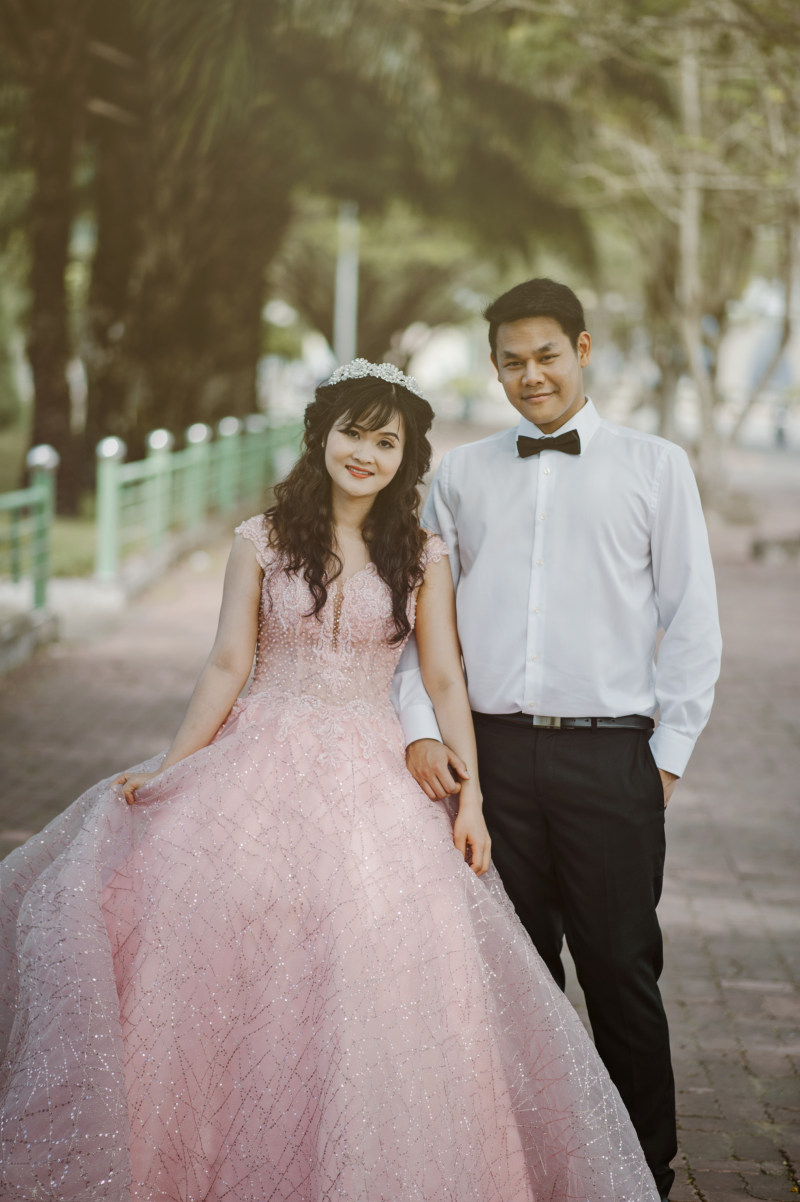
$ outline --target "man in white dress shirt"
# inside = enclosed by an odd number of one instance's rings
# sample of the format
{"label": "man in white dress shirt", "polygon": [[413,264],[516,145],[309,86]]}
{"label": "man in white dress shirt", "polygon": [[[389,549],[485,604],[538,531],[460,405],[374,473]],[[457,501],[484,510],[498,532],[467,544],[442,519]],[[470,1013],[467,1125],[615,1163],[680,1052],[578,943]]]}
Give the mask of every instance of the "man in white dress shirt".
{"label": "man in white dress shirt", "polygon": [[[662,1198],[668,1197],[676,1148],[674,1094],[667,1023],[657,983],[662,967],[662,941],[656,914],[664,869],[664,809],[710,712],[721,648],[712,564],[698,490],[685,452],[666,440],[607,422],[584,394],[582,374],[592,349],[580,303],[570,288],[541,278],[514,287],[486,309],[492,358],[506,395],[521,417],[517,427],[446,453],[434,480],[422,522],[447,542],[457,594],[458,625],[477,736],[484,809],[493,842],[493,859],[522,921],[558,984],[565,984],[560,951],[565,933],[587,1002],[596,1045],[631,1114]],[[431,799],[457,792],[461,763],[442,742],[417,669],[413,642],[399,665],[393,694],[408,744],[408,767]],[[654,663],[659,628],[664,634]]]}

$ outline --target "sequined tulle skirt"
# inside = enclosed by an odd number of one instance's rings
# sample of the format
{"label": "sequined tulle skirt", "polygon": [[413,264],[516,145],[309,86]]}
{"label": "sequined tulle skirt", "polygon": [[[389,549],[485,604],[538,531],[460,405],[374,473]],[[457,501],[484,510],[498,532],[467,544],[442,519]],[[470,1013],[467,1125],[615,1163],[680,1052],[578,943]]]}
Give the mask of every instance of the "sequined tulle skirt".
{"label": "sequined tulle skirt", "polygon": [[574,1012],[554,985],[517,921],[494,872],[476,879],[452,845],[450,815],[425,797],[405,771],[398,729],[391,716],[276,704],[258,696],[238,705],[215,742],[143,788],[133,809],[106,780],[95,787],[3,863],[0,951],[4,1064],[0,1087],[0,1197],[5,1202],[444,1202],[645,1202],[657,1196],[629,1120]]}

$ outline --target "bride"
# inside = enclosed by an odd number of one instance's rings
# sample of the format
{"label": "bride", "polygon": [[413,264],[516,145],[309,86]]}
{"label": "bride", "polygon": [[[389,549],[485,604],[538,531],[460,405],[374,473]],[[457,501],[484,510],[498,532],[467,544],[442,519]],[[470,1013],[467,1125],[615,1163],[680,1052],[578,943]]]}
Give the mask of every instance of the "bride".
{"label": "bride", "polygon": [[[390,365],[355,360],[322,384],[306,413],[304,454],[277,492],[273,509],[240,525],[228,563],[217,637],[180,729],[166,755],[97,784],[0,867],[0,1197],[6,1202],[461,1202],[655,1202],[657,1194],[627,1114],[577,1017],[542,965],[491,868],[445,546],[419,527],[417,486],[429,463],[431,410],[414,381]],[[403,740],[390,700],[390,682],[404,643],[415,627],[423,675],[444,737],[467,765],[456,810],[429,801],[405,769]]]}

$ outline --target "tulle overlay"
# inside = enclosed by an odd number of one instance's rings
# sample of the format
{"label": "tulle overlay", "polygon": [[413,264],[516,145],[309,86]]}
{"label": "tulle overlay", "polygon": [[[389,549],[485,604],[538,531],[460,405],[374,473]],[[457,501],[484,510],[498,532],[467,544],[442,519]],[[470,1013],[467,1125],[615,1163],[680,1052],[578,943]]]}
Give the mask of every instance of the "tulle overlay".
{"label": "tulle overlay", "polygon": [[[453,848],[450,813],[425,797],[405,770],[401,735],[388,695],[400,647],[390,647],[390,595],[371,566],[332,591],[320,621],[309,617],[307,588],[276,565],[259,516],[241,526],[265,570],[258,653],[253,682],[211,745],[154,779],[131,809],[110,781],[102,781],[3,863],[0,956],[4,1066],[0,1086],[0,1197],[6,1202],[442,1202],[647,1202],[657,1196],[629,1120],[574,1012],[556,988],[515,917],[494,871],[477,879]],[[439,559],[445,547],[432,537],[427,555]]]}

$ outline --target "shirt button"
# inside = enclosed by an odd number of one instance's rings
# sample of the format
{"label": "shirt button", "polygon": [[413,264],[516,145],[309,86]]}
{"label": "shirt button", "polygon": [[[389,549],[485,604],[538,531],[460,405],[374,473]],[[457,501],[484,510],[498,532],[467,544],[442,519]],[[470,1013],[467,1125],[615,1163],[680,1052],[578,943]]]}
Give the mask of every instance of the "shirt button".
{"label": "shirt button", "polygon": [[537,662],[539,657],[538,654],[535,654],[530,656],[530,661],[533,662]]}
{"label": "shirt button", "polygon": [[540,520],[544,521],[546,518],[546,513],[542,513],[538,516],[540,516]]}
{"label": "shirt button", "polygon": [[539,606],[535,606],[537,607],[534,607],[533,612],[534,614],[538,614],[541,612],[541,608]]}
{"label": "shirt button", "polygon": [[551,474],[551,470],[549,467],[545,467],[544,470],[544,474],[547,475]]}
{"label": "shirt button", "polygon": [[536,566],[543,566],[543,561],[541,558],[536,560]]}

